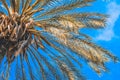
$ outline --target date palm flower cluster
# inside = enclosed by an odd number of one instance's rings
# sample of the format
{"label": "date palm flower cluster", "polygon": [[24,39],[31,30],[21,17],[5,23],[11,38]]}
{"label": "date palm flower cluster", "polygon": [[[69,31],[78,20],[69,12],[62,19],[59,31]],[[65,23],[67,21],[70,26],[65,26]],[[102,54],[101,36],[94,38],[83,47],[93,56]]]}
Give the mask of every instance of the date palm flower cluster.
{"label": "date palm flower cluster", "polygon": [[[106,16],[102,14],[96,13],[92,13],[76,11],[75,13],[75,9],[85,7],[90,5],[90,3],[94,0],[0,0],[1,5],[0,18],[0,61],[2,65],[0,67],[2,67],[0,70],[0,78],[6,79],[10,79],[10,77],[14,75],[14,79],[16,80],[20,79],[21,80],[29,80],[27,79],[36,80],[47,80],[81,80],[85,79],[81,76],[80,69],[82,59],[83,60],[93,69],[99,74],[103,71],[107,71],[107,68],[105,66],[105,62],[108,62],[111,58],[115,61],[117,60],[115,56],[113,55],[108,51],[104,49],[92,42],[92,39],[87,35],[81,32],[80,29],[87,28],[92,28],[97,29],[106,27],[105,26]],[[11,70],[14,69],[14,72]]]}

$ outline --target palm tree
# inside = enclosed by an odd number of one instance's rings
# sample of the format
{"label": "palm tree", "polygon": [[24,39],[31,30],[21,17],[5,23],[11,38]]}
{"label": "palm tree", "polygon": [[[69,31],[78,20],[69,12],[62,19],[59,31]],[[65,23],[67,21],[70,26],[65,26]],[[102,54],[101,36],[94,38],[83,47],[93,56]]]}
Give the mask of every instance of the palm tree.
{"label": "palm tree", "polygon": [[1,64],[0,75],[0,79],[7,79],[5,80],[11,79],[11,75],[16,77],[12,77],[12,80],[19,80],[17,79],[24,80],[29,80],[27,79],[36,80],[42,79],[45,80],[80,80],[84,80],[85,78],[81,75],[80,70],[81,65],[82,67],[81,61],[84,61],[83,60],[99,74],[103,71],[107,71],[107,68],[105,66],[105,62],[108,62],[110,58],[116,62],[117,58],[108,51],[95,44],[89,36],[81,32],[80,33],[80,29],[85,28],[92,28],[97,29],[106,27],[105,26],[106,16],[102,14],[96,13],[78,12],[74,12],[76,8],[80,8],[84,7],[89,6],[92,1],[93,3],[93,0],[6,0],[0,0],[2,4],[1,9],[2,7],[2,11],[0,13],[0,58]]}

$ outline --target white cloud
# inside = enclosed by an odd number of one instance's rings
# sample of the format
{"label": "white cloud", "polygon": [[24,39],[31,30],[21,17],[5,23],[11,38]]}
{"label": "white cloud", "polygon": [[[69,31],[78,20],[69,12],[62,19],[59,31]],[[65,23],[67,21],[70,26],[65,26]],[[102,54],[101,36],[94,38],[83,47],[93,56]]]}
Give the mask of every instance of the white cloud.
{"label": "white cloud", "polygon": [[114,30],[113,29],[115,25],[115,23],[119,17],[120,15],[120,5],[116,4],[118,3],[112,2],[107,5],[107,10],[108,8],[107,14],[109,14],[109,18],[107,20],[107,26],[104,30],[100,31],[99,30],[99,34],[96,38],[96,40],[100,40],[109,41],[114,37],[117,35],[114,34]]}

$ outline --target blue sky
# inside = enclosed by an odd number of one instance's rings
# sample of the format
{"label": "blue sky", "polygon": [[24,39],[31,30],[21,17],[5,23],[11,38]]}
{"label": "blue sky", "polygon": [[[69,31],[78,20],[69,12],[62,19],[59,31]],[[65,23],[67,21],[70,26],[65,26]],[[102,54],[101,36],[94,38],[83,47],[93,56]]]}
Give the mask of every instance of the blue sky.
{"label": "blue sky", "polygon": [[[108,17],[106,24],[107,22],[107,24],[105,29],[98,30],[96,31],[97,30],[88,29],[84,29],[83,32],[88,34],[89,35],[93,37],[94,41],[106,49],[110,51],[114,54],[120,58],[120,48],[119,50],[120,46],[120,0],[97,0],[97,1],[93,3],[91,7],[88,8],[88,7],[83,10],[89,11],[93,11],[98,12],[105,14],[108,14],[109,15],[109,19]],[[99,76],[92,70],[91,71],[89,67],[86,66],[86,68],[85,66],[82,72],[87,76],[88,80],[119,80],[120,78],[120,63],[115,64],[112,62],[106,64],[110,71]],[[87,70],[88,68],[89,70]]]}

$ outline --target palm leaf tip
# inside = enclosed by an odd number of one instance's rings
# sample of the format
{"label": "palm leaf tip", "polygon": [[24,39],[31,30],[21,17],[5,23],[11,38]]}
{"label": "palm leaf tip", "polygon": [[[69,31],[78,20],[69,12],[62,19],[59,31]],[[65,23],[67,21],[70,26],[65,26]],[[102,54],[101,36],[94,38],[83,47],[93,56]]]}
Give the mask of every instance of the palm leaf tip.
{"label": "palm leaf tip", "polygon": [[[107,68],[105,67],[105,63],[109,61],[109,59],[113,59],[115,61],[119,60],[115,56],[106,50],[98,46],[94,43],[92,42],[90,37],[87,35],[78,31],[79,29],[86,28],[92,28],[97,29],[106,27],[105,26],[106,16],[98,13],[76,13],[72,12],[70,13],[64,14],[64,12],[71,11],[76,8],[81,8],[85,6],[88,6],[90,2],[95,1],[93,0],[67,0],[69,3],[60,2],[59,0],[38,0],[34,1],[30,0],[9,0],[10,4],[9,6],[7,0],[0,0],[0,1],[5,8],[7,12],[8,13],[0,12],[0,62],[5,56],[6,58],[9,66],[7,66],[7,71],[3,71],[2,75],[3,75],[7,78],[9,77],[11,64],[15,62],[17,66],[16,67],[16,72],[19,67],[23,70],[18,70],[18,72],[22,75],[18,76],[22,79],[27,79],[27,77],[25,77],[26,73],[29,72],[30,78],[33,79],[37,79],[42,77],[44,80],[47,79],[48,75],[47,71],[45,67],[53,74],[49,74],[50,76],[54,76],[54,78],[58,80],[62,80],[62,76],[65,79],[74,80],[78,79],[79,80],[85,79],[81,76],[80,72],[76,66],[73,62],[74,62],[78,65],[81,66],[79,59],[83,58],[97,73],[101,73],[103,71],[107,71]],[[38,74],[34,74],[32,69],[30,69],[34,66],[30,64],[33,63],[35,68],[39,70],[36,71]],[[56,7],[54,7],[55,4],[60,4]],[[51,50],[57,50],[58,53],[57,53]],[[57,74],[57,72],[61,72],[61,74]],[[68,49],[72,51],[70,53],[68,50]],[[26,66],[27,64],[27,69],[25,70]],[[1,73],[0,71],[0,75],[1,77]],[[39,73],[42,75],[38,75]],[[77,55],[78,59],[76,58]],[[51,9],[46,9],[49,8]],[[42,53],[44,52],[45,54]]]}

